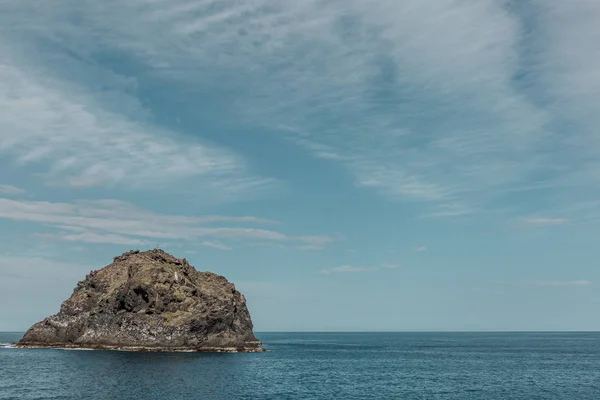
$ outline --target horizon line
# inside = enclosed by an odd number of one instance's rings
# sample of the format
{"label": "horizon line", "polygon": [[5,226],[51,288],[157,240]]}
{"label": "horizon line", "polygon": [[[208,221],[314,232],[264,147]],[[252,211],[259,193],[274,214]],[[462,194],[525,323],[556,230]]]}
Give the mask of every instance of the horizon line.
{"label": "horizon line", "polygon": [[[289,330],[260,330],[254,332],[255,334],[268,333],[287,333],[294,334],[299,333],[311,334],[359,333],[357,334],[370,333],[600,333],[600,330],[308,330],[304,331],[300,330],[295,331]],[[28,330],[18,331],[11,330],[7,331],[0,330],[0,334],[23,334]]]}

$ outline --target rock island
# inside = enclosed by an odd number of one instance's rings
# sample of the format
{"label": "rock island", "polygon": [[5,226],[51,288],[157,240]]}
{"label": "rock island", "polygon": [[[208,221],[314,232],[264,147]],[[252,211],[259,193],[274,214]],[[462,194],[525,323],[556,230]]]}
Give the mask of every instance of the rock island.
{"label": "rock island", "polygon": [[131,251],[115,258],[113,263],[89,274],[75,288],[71,297],[63,303],[59,313],[49,317],[31,327],[18,344],[19,347],[53,347],[153,351],[255,352],[263,351],[261,344],[254,336],[253,327],[244,296],[234,286],[223,277],[210,272],[199,272],[184,259],[179,259],[159,249],[144,252]]}

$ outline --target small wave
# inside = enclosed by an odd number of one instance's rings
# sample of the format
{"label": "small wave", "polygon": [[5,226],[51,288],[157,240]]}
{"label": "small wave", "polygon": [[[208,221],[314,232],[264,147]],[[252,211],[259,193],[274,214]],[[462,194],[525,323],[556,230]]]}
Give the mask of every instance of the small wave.
{"label": "small wave", "polygon": [[12,343],[0,343],[0,349],[5,348],[13,348],[16,346]]}
{"label": "small wave", "polygon": [[69,351],[94,351],[97,349],[87,348],[65,348],[57,347],[57,349]]}

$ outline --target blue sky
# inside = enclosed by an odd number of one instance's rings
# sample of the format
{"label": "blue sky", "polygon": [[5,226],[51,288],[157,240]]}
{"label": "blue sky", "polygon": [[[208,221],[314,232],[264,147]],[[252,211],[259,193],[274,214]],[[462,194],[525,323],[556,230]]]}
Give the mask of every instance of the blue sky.
{"label": "blue sky", "polygon": [[591,0],[517,1],[485,0],[309,0],[290,2],[267,0],[59,0],[43,2],[9,0],[0,3],[0,330],[21,330],[57,310],[78,280],[126,250],[159,247],[187,259],[198,268],[226,275],[247,296],[256,330],[600,330],[600,249],[600,72],[600,3]]}

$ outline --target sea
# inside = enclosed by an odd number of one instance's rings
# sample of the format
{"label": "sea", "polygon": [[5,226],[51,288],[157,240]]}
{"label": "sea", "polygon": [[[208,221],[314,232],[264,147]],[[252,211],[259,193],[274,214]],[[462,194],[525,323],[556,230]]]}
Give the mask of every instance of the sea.
{"label": "sea", "polygon": [[50,349],[17,349],[10,346],[21,337],[21,333],[0,333],[0,399],[314,399],[362,399],[533,400],[537,399],[600,400],[600,333],[257,333],[268,351],[264,353],[242,354],[174,353],[144,353]]}

